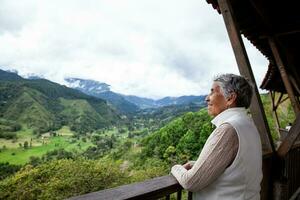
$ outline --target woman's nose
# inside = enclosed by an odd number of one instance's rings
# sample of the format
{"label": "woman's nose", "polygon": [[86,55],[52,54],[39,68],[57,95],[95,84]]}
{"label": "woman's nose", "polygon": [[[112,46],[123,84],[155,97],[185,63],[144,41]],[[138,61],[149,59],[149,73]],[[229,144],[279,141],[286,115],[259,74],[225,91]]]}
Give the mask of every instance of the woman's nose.
{"label": "woman's nose", "polygon": [[206,102],[210,101],[209,100],[209,95],[207,95],[205,99]]}

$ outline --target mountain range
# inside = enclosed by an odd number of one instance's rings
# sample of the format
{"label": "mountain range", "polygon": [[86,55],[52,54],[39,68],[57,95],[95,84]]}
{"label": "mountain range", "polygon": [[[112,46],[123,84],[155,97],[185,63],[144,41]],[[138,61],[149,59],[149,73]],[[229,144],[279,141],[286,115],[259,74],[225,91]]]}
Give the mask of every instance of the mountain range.
{"label": "mountain range", "polygon": [[165,97],[161,99],[155,100],[153,99],[140,97],[132,95],[125,95],[113,92],[110,88],[108,84],[92,80],[75,78],[66,78],[67,86],[81,91],[86,94],[90,95],[107,100],[110,103],[123,113],[134,113],[139,110],[142,109],[154,108],[158,108],[166,106],[179,105],[183,105],[194,104],[204,106],[205,104],[205,96],[197,96],[189,95],[191,96],[171,97]]}
{"label": "mountain range", "polygon": [[108,127],[116,124],[120,122],[121,118],[114,109],[109,106],[105,100],[93,97],[85,94],[77,90],[52,82],[48,80],[35,78],[31,80],[29,79],[25,79],[15,73],[0,70],[0,119],[3,121],[14,121],[26,126],[37,130],[37,132],[44,132],[58,129],[64,125],[70,126],[73,131],[80,132],[88,132],[96,129]]}
{"label": "mountain range", "polygon": [[14,128],[23,125],[35,129],[39,132],[45,132],[58,129],[64,125],[70,126],[71,129],[77,132],[88,132],[94,130],[124,123],[126,119],[120,115],[126,115],[127,117],[158,118],[162,121],[179,115],[185,112],[194,111],[206,105],[204,100],[205,96],[195,96],[167,97],[157,100],[130,95],[125,95],[113,92],[108,84],[92,80],[88,80],[76,78],[66,78],[67,86],[61,85],[35,75],[31,75],[26,78],[21,77],[15,72],[2,71],[0,68],[0,132],[3,127],[7,130],[13,130],[13,127],[7,127],[7,124],[14,124]]}

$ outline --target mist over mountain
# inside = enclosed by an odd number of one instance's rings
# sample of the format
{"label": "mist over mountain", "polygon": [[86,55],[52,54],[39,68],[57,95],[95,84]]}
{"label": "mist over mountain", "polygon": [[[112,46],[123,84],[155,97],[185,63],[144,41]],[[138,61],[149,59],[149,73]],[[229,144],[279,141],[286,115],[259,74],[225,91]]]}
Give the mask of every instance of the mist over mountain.
{"label": "mist over mountain", "polygon": [[125,114],[130,114],[134,113],[139,110],[139,107],[135,104],[131,102],[126,100],[123,95],[110,91],[110,85],[96,81],[76,78],[66,78],[65,80],[68,84],[69,87],[76,89],[88,95],[103,99],[107,101],[119,111],[120,113]]}
{"label": "mist over mountain", "polygon": [[177,105],[184,105],[193,104],[198,105],[203,107],[205,104],[205,95],[200,96],[196,96],[190,95],[191,96],[171,97],[165,97],[161,99],[157,100],[152,99],[148,98],[140,97],[133,95],[125,95],[117,93],[111,91],[108,84],[92,80],[83,79],[77,78],[67,78],[68,86],[72,88],[77,89],[87,94],[107,100],[109,102],[124,113],[132,112],[131,113],[138,111],[139,109],[158,108],[166,106]]}
{"label": "mist over mountain", "polygon": [[45,77],[41,75],[33,74],[35,73],[31,73],[29,74],[25,75],[27,76],[23,76],[23,78],[34,80],[37,79],[45,79]]}
{"label": "mist over mountain", "polygon": [[87,80],[76,78],[65,78],[65,81],[67,81],[69,87],[80,90],[81,91],[87,94],[94,96],[98,94],[100,94],[104,92],[110,91],[110,85],[93,80]]}

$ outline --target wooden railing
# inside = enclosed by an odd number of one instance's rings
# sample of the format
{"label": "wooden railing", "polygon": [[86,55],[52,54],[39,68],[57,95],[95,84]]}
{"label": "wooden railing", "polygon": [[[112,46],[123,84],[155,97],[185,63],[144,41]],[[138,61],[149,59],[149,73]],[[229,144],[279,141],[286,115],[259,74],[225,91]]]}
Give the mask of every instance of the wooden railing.
{"label": "wooden railing", "polygon": [[[183,189],[178,183],[176,179],[171,175],[154,178],[143,182],[135,183],[114,188],[104,190],[83,195],[70,198],[70,200],[106,200],[141,199],[145,200],[150,199],[159,199],[161,198],[170,199],[170,195],[173,194],[180,200],[182,199],[182,194]],[[285,177],[289,180],[286,184],[280,183],[282,187],[286,189],[280,199],[288,200],[296,191],[300,184],[300,173],[299,169],[300,165],[300,146],[296,145],[287,155],[284,160],[286,166],[283,168]],[[272,173],[279,173],[273,170],[276,165],[276,161],[274,164],[274,160],[272,154],[264,154],[263,157],[263,179],[261,183],[261,199],[263,200],[276,199],[273,192],[274,182]],[[187,199],[192,200],[192,193],[188,191]]]}
{"label": "wooden railing", "polygon": [[[165,198],[166,200],[170,199],[170,195],[175,193],[178,200],[182,200],[182,193],[183,189],[172,175],[168,175],[147,180],[143,182],[135,183],[114,188],[108,189],[86,194],[80,196],[72,197],[68,200],[113,200],[136,199],[144,199],[142,200]],[[261,193],[261,199],[266,200],[270,199],[270,181],[272,163],[272,159],[271,154],[263,155],[263,170],[264,176],[263,180],[261,184],[262,188]],[[188,192],[187,200],[192,200],[192,193]]]}
{"label": "wooden railing", "polygon": [[[157,199],[161,198],[170,199],[170,194],[176,193],[177,199],[181,200],[182,196],[182,192],[183,188],[179,185],[176,179],[171,175],[154,178],[143,182],[126,185],[114,188],[91,193],[83,195],[70,198],[70,200],[106,200],[141,199],[145,200],[149,199]],[[191,200],[192,198],[192,193],[188,192],[188,199]]]}

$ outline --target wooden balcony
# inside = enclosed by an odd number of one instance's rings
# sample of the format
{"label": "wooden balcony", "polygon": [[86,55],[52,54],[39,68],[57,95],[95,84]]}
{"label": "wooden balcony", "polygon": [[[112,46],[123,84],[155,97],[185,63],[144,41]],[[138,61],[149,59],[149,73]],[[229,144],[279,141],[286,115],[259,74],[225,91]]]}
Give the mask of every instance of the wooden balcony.
{"label": "wooden balcony", "polygon": [[[182,193],[183,189],[178,183],[176,179],[172,175],[168,175],[147,180],[143,182],[135,183],[114,188],[108,189],[70,198],[70,200],[108,200],[141,199],[145,200],[150,199],[170,199],[170,195],[173,194],[178,200],[182,199]],[[274,199],[278,199],[273,196],[277,194],[273,193],[274,187],[280,187],[284,190],[281,195],[279,199],[288,200],[295,193],[297,189],[300,185],[300,173],[299,169],[300,159],[300,148],[298,145],[291,149],[291,150],[283,161],[284,165],[282,169],[285,176],[288,182],[279,182],[272,176],[277,172],[273,170],[277,163],[272,154],[265,154],[263,157],[263,179],[261,183],[261,199],[265,200]],[[192,200],[192,193],[188,192],[189,193],[185,199]]]}

